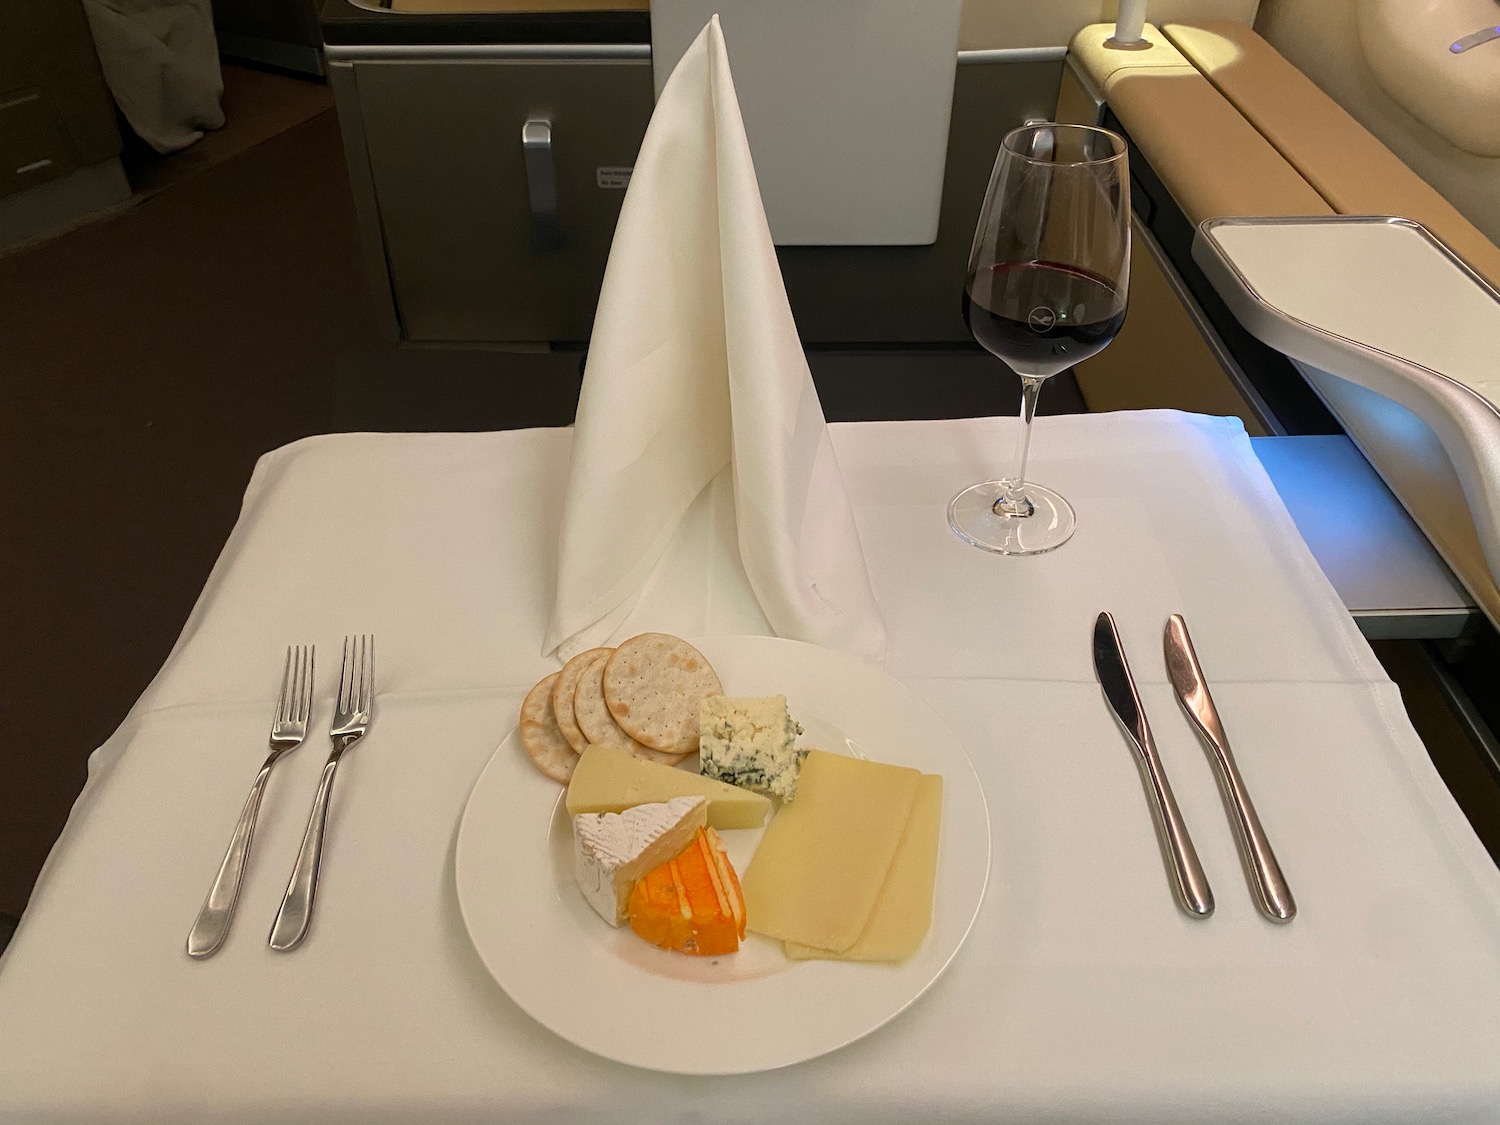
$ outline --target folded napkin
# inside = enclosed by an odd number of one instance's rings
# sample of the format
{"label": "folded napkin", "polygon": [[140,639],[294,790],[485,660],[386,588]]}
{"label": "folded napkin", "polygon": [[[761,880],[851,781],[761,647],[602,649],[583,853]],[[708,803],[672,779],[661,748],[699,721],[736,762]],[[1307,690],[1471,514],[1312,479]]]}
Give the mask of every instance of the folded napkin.
{"label": "folded napkin", "polygon": [[731,472],[740,561],[768,623],[781,636],[837,647],[879,662],[884,657],[885,633],[833,448],[788,303],[761,201],[717,16],[684,54],[661,94],[637,160],[606,270],[579,406],[560,540],[556,597],[544,647],[565,656],[602,641],[621,625],[696,497],[720,472]]}

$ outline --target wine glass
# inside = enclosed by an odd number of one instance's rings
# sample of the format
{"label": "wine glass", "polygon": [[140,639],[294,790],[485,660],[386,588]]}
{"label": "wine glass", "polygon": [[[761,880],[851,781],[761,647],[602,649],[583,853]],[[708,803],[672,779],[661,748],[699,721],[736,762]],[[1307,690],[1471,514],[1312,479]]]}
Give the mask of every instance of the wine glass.
{"label": "wine glass", "polygon": [[1011,368],[1022,380],[1020,427],[1010,475],[971,486],[955,497],[947,509],[950,528],[965,541],[998,554],[1037,555],[1060,547],[1071,535],[1077,522],[1071,506],[1056,492],[1024,481],[1031,427],[1040,387],[1047,378],[1101,351],[1114,337],[1125,319],[1130,251],[1130,213],[1126,145],[1119,136],[1102,128],[1037,122],[1011,131],[1003,140],[992,173],[970,256],[963,299],[964,320],[979,343]]}

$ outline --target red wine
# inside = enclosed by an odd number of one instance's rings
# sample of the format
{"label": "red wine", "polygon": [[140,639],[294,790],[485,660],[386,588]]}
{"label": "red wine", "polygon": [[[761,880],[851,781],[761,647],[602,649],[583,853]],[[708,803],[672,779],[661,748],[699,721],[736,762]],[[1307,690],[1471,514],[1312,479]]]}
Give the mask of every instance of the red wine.
{"label": "red wine", "polygon": [[1050,376],[1097,353],[1111,341],[1124,322],[1126,306],[1122,293],[1111,282],[1082,268],[1046,261],[997,264],[981,270],[966,287],[963,300],[963,318],[978,342],[1022,375]]}

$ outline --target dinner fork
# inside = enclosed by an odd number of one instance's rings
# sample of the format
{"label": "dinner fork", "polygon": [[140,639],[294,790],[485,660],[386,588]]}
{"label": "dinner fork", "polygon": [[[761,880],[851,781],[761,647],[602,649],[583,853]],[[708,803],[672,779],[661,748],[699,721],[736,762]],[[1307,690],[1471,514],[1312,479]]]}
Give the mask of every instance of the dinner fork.
{"label": "dinner fork", "polygon": [[281,757],[301,744],[306,736],[315,679],[315,646],[288,647],[282,685],[270,738],[270,753],[259,771],[242,811],[221,866],[187,939],[187,953],[195,959],[206,959],[220,948],[227,937],[249,855],[257,816],[272,768]]}
{"label": "dinner fork", "polygon": [[324,767],[310,817],[285,895],[269,937],[270,948],[279,951],[289,951],[301,943],[309,929],[317,887],[326,821],[334,777],[342,755],[364,736],[370,724],[374,689],[374,636],[345,637],[338,695],[330,736],[334,747]]}

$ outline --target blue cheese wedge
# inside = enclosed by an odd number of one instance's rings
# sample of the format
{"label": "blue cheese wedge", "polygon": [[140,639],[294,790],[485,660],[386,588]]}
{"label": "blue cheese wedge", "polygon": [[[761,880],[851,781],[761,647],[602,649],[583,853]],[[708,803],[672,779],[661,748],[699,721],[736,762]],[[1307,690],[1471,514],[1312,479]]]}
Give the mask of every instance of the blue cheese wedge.
{"label": "blue cheese wedge", "polygon": [[798,773],[803,755],[794,745],[803,728],[789,715],[785,695],[765,698],[734,698],[711,695],[700,704],[700,766],[702,775],[756,792],[768,794],[790,803],[795,797]]}
{"label": "blue cheese wedge", "polygon": [[701,796],[681,796],[662,802],[638,805],[616,813],[584,813],[572,817],[575,850],[575,878],[586,900],[610,925],[621,926],[627,918],[629,897],[637,881],[687,848],[707,819],[707,800]]}

